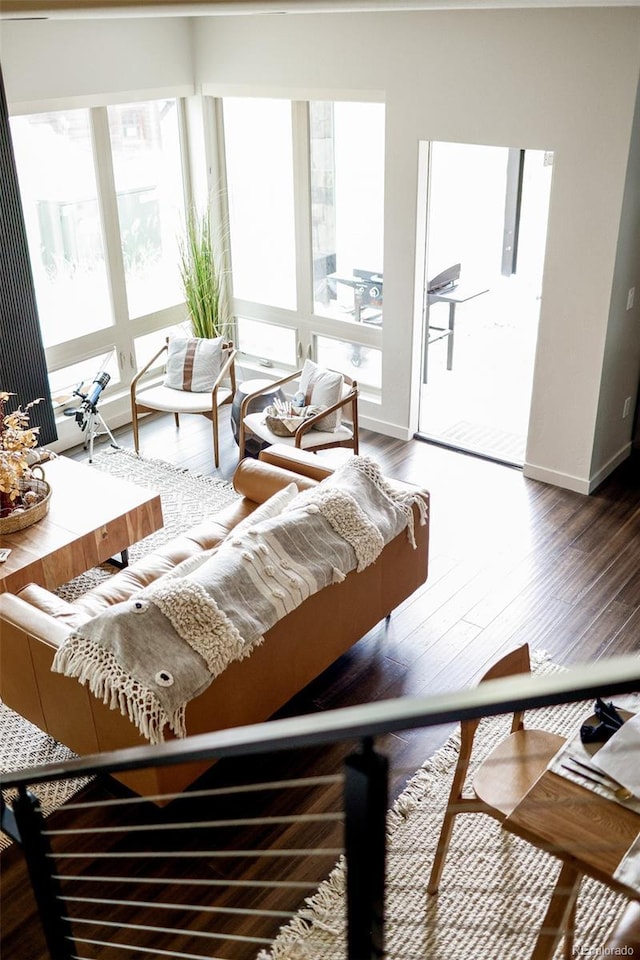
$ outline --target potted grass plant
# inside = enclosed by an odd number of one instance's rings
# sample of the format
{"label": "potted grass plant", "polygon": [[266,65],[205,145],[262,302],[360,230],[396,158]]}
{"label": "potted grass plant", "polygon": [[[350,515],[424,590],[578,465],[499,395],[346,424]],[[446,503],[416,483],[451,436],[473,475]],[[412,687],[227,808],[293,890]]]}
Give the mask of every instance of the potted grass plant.
{"label": "potted grass plant", "polygon": [[208,206],[204,213],[200,214],[192,208],[187,217],[185,232],[179,243],[180,261],[180,271],[193,337],[210,339],[230,335],[231,319],[228,309],[224,281],[224,271],[220,265],[222,252],[213,241],[211,212]]}

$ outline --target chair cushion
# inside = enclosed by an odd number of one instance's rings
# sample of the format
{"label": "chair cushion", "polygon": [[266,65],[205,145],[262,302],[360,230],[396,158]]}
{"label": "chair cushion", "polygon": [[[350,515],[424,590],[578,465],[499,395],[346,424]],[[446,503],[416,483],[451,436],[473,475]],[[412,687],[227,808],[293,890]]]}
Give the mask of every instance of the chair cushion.
{"label": "chair cushion", "polygon": [[[312,429],[303,435],[301,446],[305,449],[322,446],[326,444],[335,444],[351,440],[353,436],[352,430],[342,423],[335,430],[327,431],[320,431]],[[250,414],[244,420],[246,429],[272,445],[277,443],[295,446],[295,437],[281,437],[272,432],[266,424],[264,411]]]}
{"label": "chair cushion", "polygon": [[[139,406],[161,411],[181,413],[206,413],[212,411],[211,393],[193,393],[172,389],[161,385],[139,391],[136,397],[136,401]],[[231,394],[231,390],[222,386],[218,391],[217,398],[218,405],[222,404]]]}
{"label": "chair cushion", "polygon": [[[344,381],[341,374],[321,368],[310,359],[306,358],[300,380],[300,391],[304,396],[304,404],[324,407],[329,407],[340,401],[342,396]],[[312,429],[320,432],[337,430],[341,423],[341,410],[337,410],[318,422]]]}
{"label": "chair cushion", "polygon": [[169,339],[165,379],[164,385],[170,389],[194,392],[206,392],[212,390],[222,365],[222,337],[213,339],[193,338],[177,338]]}

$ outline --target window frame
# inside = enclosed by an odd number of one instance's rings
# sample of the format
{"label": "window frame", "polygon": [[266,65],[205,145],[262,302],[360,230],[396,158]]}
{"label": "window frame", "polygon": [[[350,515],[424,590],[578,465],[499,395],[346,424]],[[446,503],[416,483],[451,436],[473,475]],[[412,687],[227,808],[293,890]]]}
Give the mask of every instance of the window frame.
{"label": "window frame", "polygon": [[[291,103],[295,247],[296,255],[295,265],[297,300],[297,310],[288,310],[263,303],[232,298],[232,314],[275,325],[296,326],[298,336],[297,356],[300,367],[306,357],[316,359],[316,336],[323,336],[377,349],[383,355],[383,328],[336,317],[326,317],[316,313],[313,292],[313,257],[311,203],[311,158],[309,104],[320,99],[335,102],[378,103],[385,106],[383,95],[369,97],[351,92],[341,97],[333,93],[287,100]],[[224,92],[218,92],[216,96],[209,95],[215,102],[215,136],[220,148],[220,159],[226,183],[226,154],[224,146]],[[241,363],[249,375],[265,372],[264,357],[241,353]],[[366,385],[362,392],[371,400],[380,402],[382,389]],[[272,369],[274,373],[283,376],[297,368],[283,363]],[[270,93],[246,93],[249,99],[270,98]],[[225,203],[225,229],[230,230],[229,211]],[[237,91],[230,92],[227,96],[238,97]],[[273,98],[284,99],[280,94]]]}
{"label": "window frame", "polygon": [[[87,363],[86,376],[91,377],[98,371],[90,366],[113,349],[120,379],[106,387],[103,395],[105,402],[128,393],[130,383],[136,372],[135,341],[138,337],[158,331],[169,331],[185,322],[185,306],[183,301],[131,319],[129,313],[109,124],[108,110],[110,106],[170,99],[176,101],[182,182],[181,186],[185,209],[192,203],[193,191],[191,173],[193,161],[189,148],[187,105],[186,96],[194,92],[183,90],[147,91],[142,98],[134,92],[96,104],[78,103],[76,98],[51,104],[44,102],[29,105],[29,109],[10,109],[10,116],[25,116],[79,109],[87,109],[97,192],[97,197],[110,303],[111,324],[99,330],[91,331],[45,348],[46,363],[49,374],[78,363]],[[64,419],[61,411],[57,411],[60,435],[64,434]]]}

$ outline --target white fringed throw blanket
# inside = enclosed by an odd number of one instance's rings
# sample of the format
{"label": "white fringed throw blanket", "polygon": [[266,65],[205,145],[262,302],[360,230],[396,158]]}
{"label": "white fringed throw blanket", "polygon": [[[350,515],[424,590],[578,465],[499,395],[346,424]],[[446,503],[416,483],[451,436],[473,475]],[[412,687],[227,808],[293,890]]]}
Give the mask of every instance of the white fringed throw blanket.
{"label": "white fringed throw blanket", "polygon": [[381,475],[377,464],[365,457],[354,457],[316,487],[297,495],[280,514],[256,523],[236,536],[232,532],[218,548],[202,556],[199,566],[188,560],[128,601],[116,604],[72,633],[57,652],[52,669],[88,684],[92,693],[127,716],[152,743],[162,741],[165,724],[178,736],[185,736],[185,710],[188,702],[203,691],[231,662],[248,656],[267,630],[316,592],[342,579],[353,569],[360,571],[376,560],[385,545],[404,529],[415,548],[413,504],[418,507],[421,524],[426,521],[426,504],[421,496],[395,490]]}

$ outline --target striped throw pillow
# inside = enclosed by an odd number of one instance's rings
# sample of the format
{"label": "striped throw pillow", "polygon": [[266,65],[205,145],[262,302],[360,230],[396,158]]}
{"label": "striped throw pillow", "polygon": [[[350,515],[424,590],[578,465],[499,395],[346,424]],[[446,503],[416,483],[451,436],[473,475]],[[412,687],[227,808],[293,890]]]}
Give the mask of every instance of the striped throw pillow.
{"label": "striped throw pillow", "polygon": [[220,371],[223,360],[222,351],[223,338],[208,339],[194,338],[177,338],[169,339],[165,380],[164,385],[173,389],[191,392],[204,392],[211,391]]}

